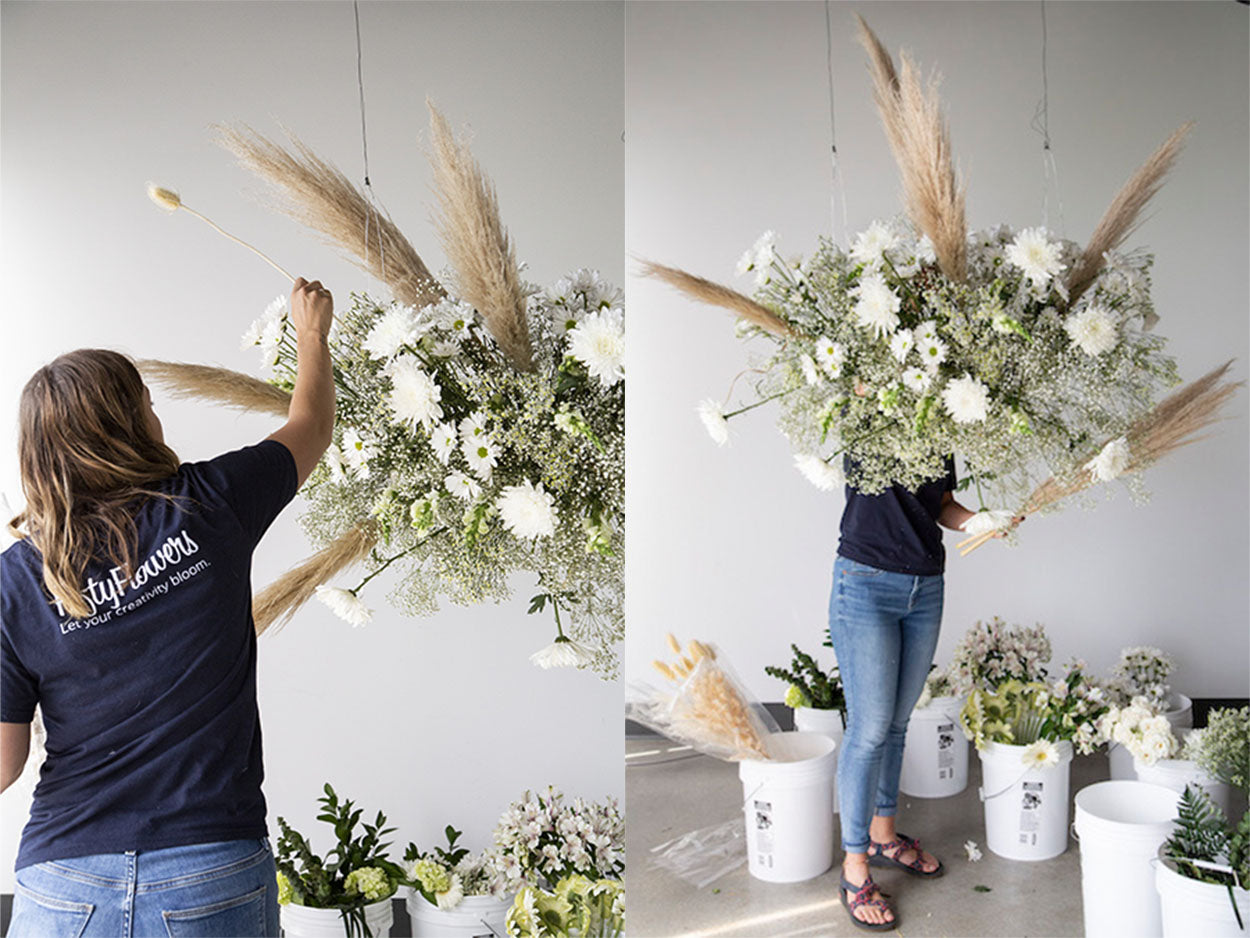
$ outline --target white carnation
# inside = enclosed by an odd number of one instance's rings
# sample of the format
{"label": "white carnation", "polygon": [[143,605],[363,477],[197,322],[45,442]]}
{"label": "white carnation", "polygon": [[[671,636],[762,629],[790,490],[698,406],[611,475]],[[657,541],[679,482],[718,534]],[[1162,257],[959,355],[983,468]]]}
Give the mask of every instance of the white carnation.
{"label": "white carnation", "polygon": [[944,406],[956,423],[971,423],[984,421],[988,415],[989,399],[989,390],[983,383],[969,374],[963,377],[949,381],[941,393]]}
{"label": "white carnation", "polygon": [[421,369],[419,362],[414,357],[406,355],[395,360],[388,369],[392,382],[392,389],[388,397],[388,402],[399,423],[405,424],[414,429],[418,424],[428,431],[444,416],[440,402],[441,390],[434,378]]}
{"label": "white carnation", "polygon": [[316,587],[316,597],[327,606],[340,618],[349,623],[354,627],[360,627],[371,621],[372,612],[357,596],[353,591],[346,589],[324,585]]}
{"label": "white carnation", "polygon": [[1129,466],[1131,458],[1131,452],[1126,437],[1120,437],[1107,443],[1095,458],[1086,463],[1084,468],[1090,471],[1094,478],[1100,482],[1110,481],[1122,475]]}
{"label": "white carnation", "polygon": [[1114,348],[1118,339],[1118,328],[1116,320],[1110,311],[1103,307],[1095,305],[1090,305],[1081,311],[1068,316],[1064,322],[1064,328],[1073,344],[1079,346],[1087,355],[1096,356]]}
{"label": "white carnation", "polygon": [[517,537],[530,538],[554,535],[556,519],[553,496],[544,490],[541,484],[536,486],[527,480],[521,484],[509,486],[502,490],[496,504],[502,521]]}

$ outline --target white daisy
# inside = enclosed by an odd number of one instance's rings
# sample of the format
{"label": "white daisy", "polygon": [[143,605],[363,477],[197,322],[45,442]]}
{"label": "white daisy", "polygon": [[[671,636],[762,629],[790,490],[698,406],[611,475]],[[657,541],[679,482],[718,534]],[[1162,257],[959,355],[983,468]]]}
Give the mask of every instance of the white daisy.
{"label": "white daisy", "polygon": [[580,668],[592,663],[595,654],[586,646],[562,636],[554,642],[530,656],[531,662],[544,669],[556,667],[571,667]]}
{"label": "white daisy", "polygon": [[928,235],[922,235],[917,243],[916,250],[916,256],[919,261],[925,264],[932,264],[936,262],[936,253],[932,242]]}
{"label": "white daisy", "polygon": [[918,395],[923,393],[927,388],[931,379],[929,373],[923,369],[916,367],[911,367],[903,371],[902,378],[902,382],[905,387]]}
{"label": "white daisy", "polygon": [[414,308],[396,303],[377,321],[361,344],[373,359],[388,360],[396,356],[405,345],[411,345],[417,343],[421,333]]}
{"label": "white daisy", "polygon": [[908,354],[915,346],[915,338],[910,329],[898,329],[890,339],[890,350],[892,354],[900,363],[904,362]]}
{"label": "white daisy", "polygon": [[448,464],[451,456],[457,446],[457,435],[453,425],[446,423],[441,423],[434,427],[430,435],[430,443],[437,457],[444,466]]}
{"label": "white daisy", "polygon": [[368,461],[379,453],[377,447],[373,442],[363,439],[355,428],[349,428],[342,434],[341,445],[343,462],[349,466],[357,478],[369,478],[369,472]]}
{"label": "white daisy", "polygon": [[323,458],[330,473],[332,482],[343,482],[346,478],[345,466],[342,454],[336,445],[331,444],[327,449]]}
{"label": "white daisy", "polygon": [[917,344],[926,341],[939,340],[938,328],[935,320],[925,320],[916,326],[914,330],[914,338]]}
{"label": "white daisy", "polygon": [[821,337],[816,344],[816,358],[822,368],[833,378],[838,378],[841,374],[841,367],[845,360],[845,351],[841,345],[826,337]]}
{"label": "white daisy", "polygon": [[450,883],[446,890],[435,895],[438,909],[447,910],[453,909],[458,906],[464,897],[463,885],[458,874],[452,871],[449,875]]}
{"label": "white daisy", "polygon": [[517,537],[533,539],[542,536],[552,536],[555,532],[556,515],[553,496],[544,490],[541,484],[535,485],[527,480],[521,484],[509,486],[502,490],[496,503],[502,521]]}
{"label": "white daisy", "polygon": [[475,479],[461,471],[457,470],[450,473],[444,480],[444,486],[447,491],[457,497],[472,502],[480,496],[482,490],[480,485]]}
{"label": "white daisy", "polygon": [[476,312],[472,306],[461,301],[448,301],[441,304],[437,309],[436,322],[457,341],[467,337],[476,319]]}
{"label": "white daisy", "polygon": [[463,451],[471,471],[483,481],[489,481],[493,470],[497,466],[500,449],[488,435],[477,439],[471,443],[465,442],[463,446]]}
{"label": "white daisy", "polygon": [[623,359],[625,341],[623,319],[623,311],[619,309],[605,309],[590,314],[568,333],[568,351],[571,356],[584,364],[591,375],[599,379],[603,385],[612,386],[624,378]]}
{"label": "white daisy", "polygon": [[698,405],[697,411],[709,435],[718,446],[725,446],[729,441],[729,429],[727,421],[724,415],[724,407],[720,402],[707,398]]}
{"label": "white daisy", "polygon": [[357,596],[353,591],[346,589],[324,585],[316,587],[316,597],[326,605],[340,618],[349,623],[354,627],[360,627],[371,621],[373,613]]}
{"label": "white daisy", "polygon": [[802,354],[799,358],[800,366],[805,380],[808,385],[815,385],[819,383],[820,378],[815,361],[810,355]]}
{"label": "white daisy", "polygon": [[461,439],[468,445],[476,440],[487,436],[487,415],[482,411],[476,411],[461,420],[458,428]]}
{"label": "white daisy", "polygon": [[867,230],[858,234],[849,252],[851,258],[858,263],[864,264],[866,269],[874,269],[880,265],[885,252],[894,248],[899,244],[899,237],[886,225],[879,221],[873,221]]}
{"label": "white daisy", "polygon": [[1059,752],[1054,743],[1046,739],[1039,739],[1027,747],[1022,755],[1022,763],[1031,768],[1045,768],[1057,765],[1059,761]]}
{"label": "white daisy", "polygon": [[971,535],[976,536],[1008,528],[1014,516],[1011,511],[984,509],[975,513],[962,524],[962,529]]}
{"label": "white daisy", "polygon": [[844,481],[840,464],[832,465],[826,460],[815,454],[795,454],[794,459],[795,466],[804,476],[812,484],[823,491],[832,491],[842,485]]}
{"label": "white daisy", "polygon": [[934,337],[930,338],[919,339],[917,345],[919,356],[926,367],[931,371],[935,371],[941,363],[945,361],[947,356],[947,347],[940,339]]}
{"label": "white daisy", "polygon": [[1051,278],[1067,268],[1060,260],[1061,244],[1047,240],[1045,229],[1040,228],[1030,228],[1020,231],[1010,245],[1006,246],[1005,257],[1007,262],[1023,272],[1033,285],[1041,287],[1049,283]]}
{"label": "white daisy", "polygon": [[396,422],[407,425],[414,429],[418,424],[428,431],[444,416],[440,403],[441,389],[435,380],[420,367],[420,363],[413,356],[405,355],[394,360],[388,369],[392,382],[392,389],[388,396],[388,402],[396,418]]}
{"label": "white daisy", "polygon": [[735,269],[738,275],[742,275],[753,270],[757,272],[756,281],[758,286],[768,281],[767,269],[776,257],[775,249],[777,236],[773,230],[767,230],[759,237],[751,248],[744,252]]}
{"label": "white daisy", "polygon": [[859,325],[873,330],[877,337],[892,332],[899,324],[898,312],[901,306],[901,300],[889,287],[882,275],[875,272],[863,274],[859,283],[851,292],[857,296],[855,311]]}
{"label": "white daisy", "polygon": [[984,421],[988,415],[989,399],[989,391],[986,385],[966,373],[963,377],[949,381],[941,393],[944,406],[956,423],[971,423]]}
{"label": "white daisy", "polygon": [[1107,443],[1095,458],[1086,463],[1084,467],[1089,470],[1095,479],[1100,482],[1111,481],[1124,473],[1131,461],[1131,452],[1126,437],[1120,437]]}
{"label": "white daisy", "polygon": [[1068,316],[1064,322],[1064,328],[1073,344],[1077,345],[1088,355],[1095,356],[1113,349],[1118,341],[1118,328],[1116,320],[1110,311],[1103,307],[1091,304],[1083,310]]}

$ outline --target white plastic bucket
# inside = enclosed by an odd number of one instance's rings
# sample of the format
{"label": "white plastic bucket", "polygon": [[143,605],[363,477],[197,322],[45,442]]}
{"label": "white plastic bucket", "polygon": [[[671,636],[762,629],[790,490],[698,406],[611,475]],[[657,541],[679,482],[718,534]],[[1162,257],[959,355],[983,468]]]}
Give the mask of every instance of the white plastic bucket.
{"label": "white plastic bucket", "polygon": [[[280,921],[284,935],[288,938],[342,938],[347,934],[344,921],[339,910],[310,907],[289,903],[280,907]],[[366,924],[369,934],[377,938],[389,935],[393,920],[391,897],[364,906]]]}
{"label": "white plastic bucket", "polygon": [[833,812],[838,814],[839,808],[836,785],[836,765],[837,753],[841,749],[844,732],[843,715],[841,711],[837,710],[801,707],[794,709],[794,722],[796,731],[819,733],[833,739],[835,746],[835,777],[833,797]]}
{"label": "white plastic bucket", "polygon": [[1217,780],[1192,760],[1172,759],[1159,759],[1152,765],[1147,765],[1139,761],[1135,761],[1135,769],[1138,780],[1167,788],[1177,793],[1182,793],[1187,785],[1194,785],[1205,790],[1217,806],[1228,816],[1230,810],[1231,792],[1228,785]]}
{"label": "white plastic bucket", "polygon": [[1184,694],[1172,693],[1167,700],[1168,708],[1164,713],[1174,730],[1193,728],[1192,700]]}
{"label": "white plastic bucket", "polygon": [[834,823],[832,803],[836,766],[834,742],[824,735],[805,732],[776,733],[768,738],[768,750],[773,760],[745,760],[739,763],[739,774],[743,785],[749,873],[759,879],[770,882],[797,882],[812,879],[824,873],[832,866],[834,857]]}
{"label": "white plastic bucket", "polygon": [[1163,938],[1243,938],[1250,930],[1250,890],[1234,888],[1233,892],[1242,920],[1246,925],[1245,931],[1239,929],[1227,887],[1218,884],[1206,883],[1185,877],[1176,872],[1172,860],[1161,858],[1156,862],[1155,883],[1160,899]]}
{"label": "white plastic bucket", "polygon": [[[1173,693],[1167,699],[1168,708],[1163,714],[1173,729],[1174,735],[1181,736],[1180,730],[1193,728],[1192,700],[1183,694]],[[1109,745],[1108,754],[1111,780],[1138,780],[1134,757],[1124,746],[1114,742]]]}
{"label": "white plastic bucket", "polygon": [[488,938],[505,935],[505,918],[512,904],[512,899],[503,900],[488,896],[467,896],[453,909],[443,910],[432,904],[418,891],[410,887],[407,891],[406,906],[412,925],[411,934],[416,938]]}
{"label": "white plastic bucket", "polygon": [[1137,780],[1135,760],[1127,748],[1118,743],[1112,742],[1108,750],[1108,756],[1111,780],[1123,780],[1128,781]]}
{"label": "white plastic bucket", "polygon": [[1177,805],[1176,792],[1146,782],[1117,780],[1095,783],[1076,793],[1074,829],[1079,840],[1085,935],[1094,938],[1117,935],[1126,938],[1159,938],[1163,932],[1152,864],[1161,845],[1173,831]]}
{"label": "white plastic bucket", "polygon": [[983,778],[980,796],[984,804],[987,845],[992,852],[1007,859],[1033,861],[1049,859],[1063,853],[1067,848],[1069,809],[1069,776],[1073,751],[1070,741],[1056,742],[1060,760],[1057,765],[1044,768],[1026,767],[1021,759],[1027,746],[989,743],[979,752]]}
{"label": "white plastic bucket", "polygon": [[964,704],[963,698],[944,696],[931,699],[927,706],[913,710],[907,731],[899,787],[905,795],[923,798],[941,798],[959,794],[966,788],[968,779],[969,745],[958,723],[958,716]]}

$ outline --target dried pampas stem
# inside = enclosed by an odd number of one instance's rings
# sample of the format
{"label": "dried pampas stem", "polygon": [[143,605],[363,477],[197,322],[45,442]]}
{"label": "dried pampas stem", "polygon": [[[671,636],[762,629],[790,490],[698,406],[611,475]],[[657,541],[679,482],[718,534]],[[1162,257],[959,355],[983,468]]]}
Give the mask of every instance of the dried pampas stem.
{"label": "dried pampas stem", "polygon": [[440,210],[436,222],[445,251],[456,273],[458,294],[478,310],[492,336],[510,362],[520,371],[533,371],[534,363],[526,316],[526,299],[521,285],[514,248],[500,218],[496,191],[463,141],[458,142],[441,112],[427,98],[432,140],[431,160]]}
{"label": "dried pampas stem", "polygon": [[259,636],[272,626],[275,630],[291,618],[296,611],[314,595],[317,587],[325,583],[347,568],[365,559],[376,543],[378,535],[374,523],[370,521],[351,528],[327,546],[281,576],[254,598],[253,611],[256,632]]}
{"label": "dried pampas stem", "polygon": [[[389,217],[377,211],[368,200],[337,168],[323,160],[288,131],[296,152],[291,152],[245,125],[242,129],[218,124],[218,143],[236,156],[242,165],[280,190],[286,200],[280,207],[285,213],[318,232],[350,254],[357,266],[374,275],[389,287],[396,301],[419,307],[441,300],[446,295],[415,250]],[[381,251],[376,248],[376,239],[380,239]],[[366,231],[372,232],[366,242]]]}
{"label": "dried pampas stem", "polygon": [[145,378],[162,386],[177,398],[201,398],[243,410],[267,413],[282,417],[288,416],[291,393],[248,375],[227,369],[210,366],[154,360],[139,360],[135,364]]}
{"label": "dried pampas stem", "polygon": [[1161,187],[1166,176],[1176,162],[1193,122],[1188,122],[1174,131],[1170,136],[1125,183],[1096,227],[1080,259],[1074,266],[1068,279],[1069,305],[1073,304],[1091,284],[1105,263],[1104,254],[1117,248],[1140,223],[1141,211]]}
{"label": "dried pampas stem", "polygon": [[783,337],[800,337],[799,333],[772,311],[743,294],[722,285],[675,268],[643,261],[643,274],[660,279],[691,297],[702,302],[724,308],[768,332]]}
{"label": "dried pampas stem", "polygon": [[874,84],[874,96],[890,146],[900,170],[906,209],[913,223],[932,243],[941,270],[950,280],[962,281],[966,274],[966,246],[965,187],[956,180],[948,126],[942,111],[935,78],[923,85],[913,63],[903,54],[901,74],[895,72],[892,60],[881,42],[863,20],[859,17],[860,40],[868,53]]}

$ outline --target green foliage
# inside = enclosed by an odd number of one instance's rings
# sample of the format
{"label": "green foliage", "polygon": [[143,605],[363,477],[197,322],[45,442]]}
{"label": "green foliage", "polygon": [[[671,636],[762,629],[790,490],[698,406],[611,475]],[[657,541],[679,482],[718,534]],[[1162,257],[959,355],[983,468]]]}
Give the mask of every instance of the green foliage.
{"label": "green foliage", "polygon": [[799,687],[815,709],[834,709],[845,712],[845,698],[839,671],[836,665],[826,674],[812,656],[801,651],[796,645],[792,644],[793,659],[789,670],[773,666],[766,666],[764,670],[769,675]]}
{"label": "green foliage", "polygon": [[1182,875],[1205,882],[1225,884],[1232,880],[1229,874],[1196,865],[1193,861],[1202,861],[1208,863],[1223,863],[1228,857],[1230,842],[1229,824],[1223,813],[1204,790],[1196,786],[1187,786],[1179,802],[1176,830],[1164,845],[1164,855],[1174,859]]}

